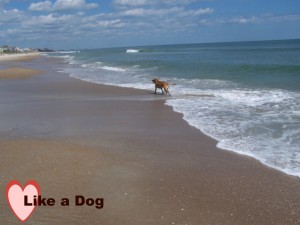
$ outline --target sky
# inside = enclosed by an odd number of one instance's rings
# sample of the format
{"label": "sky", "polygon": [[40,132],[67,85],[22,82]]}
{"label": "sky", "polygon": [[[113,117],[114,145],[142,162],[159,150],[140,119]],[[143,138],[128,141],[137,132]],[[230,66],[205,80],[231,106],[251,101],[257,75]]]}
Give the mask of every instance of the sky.
{"label": "sky", "polygon": [[98,48],[128,46],[156,45],[190,43],[224,42],[264,40],[295,39],[300,39],[300,0],[294,0],[103,0],[99,1],[91,0],[0,0],[0,45],[10,45],[22,47],[64,49]]}

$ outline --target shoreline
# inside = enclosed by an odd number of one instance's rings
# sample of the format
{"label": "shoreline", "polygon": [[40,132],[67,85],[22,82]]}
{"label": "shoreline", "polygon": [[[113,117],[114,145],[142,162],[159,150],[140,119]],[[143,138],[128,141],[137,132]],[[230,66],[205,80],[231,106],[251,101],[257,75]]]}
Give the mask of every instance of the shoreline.
{"label": "shoreline", "polygon": [[[300,185],[299,179],[263,165],[255,159],[216,148],[216,141],[190,125],[182,118],[182,114],[173,111],[172,107],[165,105],[163,101],[145,91],[89,83],[55,71],[64,64],[58,60],[41,57],[32,60],[30,66],[37,70],[44,69],[45,73],[25,80],[7,81],[0,91],[1,116],[0,141],[1,150],[0,168],[3,173],[0,182],[3,191],[7,182],[12,179],[18,179],[23,182],[30,178],[38,181],[45,195],[60,197],[67,194],[84,193],[93,197],[103,196],[107,204],[100,212],[87,207],[62,210],[58,207],[52,208],[38,208],[28,222],[46,224],[80,224],[84,221],[91,224],[96,220],[106,224],[143,225],[158,224],[293,224],[299,223]],[[2,197],[0,203],[5,222],[11,224],[18,224]],[[22,159],[38,162],[27,165]],[[19,67],[24,67],[25,62],[18,62]],[[154,100],[144,102],[145,98]],[[61,184],[58,188],[54,184]],[[59,211],[62,215],[57,217]]]}
{"label": "shoreline", "polygon": [[[220,141],[206,133],[197,127],[191,124],[185,119],[183,118],[184,114],[175,110],[174,110],[172,106],[168,104],[166,104],[167,99],[168,101],[168,96],[157,96],[157,98],[161,98],[158,100],[164,101],[164,105],[171,108],[174,113],[178,113],[182,116],[182,120],[187,123],[187,125],[197,130],[203,135],[210,139],[214,140],[216,143],[216,148],[222,151],[225,151],[230,153],[236,155],[254,160],[261,164],[261,165],[287,176],[298,179],[299,179],[300,182],[300,175],[293,174],[282,170],[281,168],[277,167],[267,164],[263,163],[263,158],[256,157],[255,155],[243,152],[238,150],[234,150],[227,148],[219,147],[218,144]],[[102,84],[100,83],[92,82],[75,77],[70,76],[71,79],[74,79],[91,84],[104,86],[116,88],[126,89],[130,90],[130,89],[138,91],[145,91],[148,93],[152,93],[151,91],[143,89],[128,87],[124,87],[111,84]]]}
{"label": "shoreline", "polygon": [[[289,171],[264,162],[265,159],[255,155],[248,152],[241,151],[233,148],[228,148],[220,146],[218,146],[220,142],[220,140],[219,140],[212,135],[209,134],[205,132],[201,129],[195,125],[191,124],[188,120],[184,118],[184,114],[180,111],[176,111],[172,105],[166,103],[170,96],[164,95],[163,96],[159,94],[156,97],[160,99],[165,101],[165,105],[172,108],[173,111],[182,115],[182,120],[183,120],[190,126],[195,128],[201,133],[209,138],[210,138],[216,141],[216,146],[218,149],[242,156],[243,157],[250,158],[257,161],[264,166],[265,166],[281,173],[285,174],[285,175],[294,177],[300,180],[300,174],[298,173],[289,172]],[[152,93],[152,91],[147,89],[120,86],[112,84],[106,84],[94,82],[80,78],[74,76],[70,76],[70,78],[75,79],[92,84],[104,85],[105,86],[119,88],[131,89],[139,91],[147,91],[147,93]]]}

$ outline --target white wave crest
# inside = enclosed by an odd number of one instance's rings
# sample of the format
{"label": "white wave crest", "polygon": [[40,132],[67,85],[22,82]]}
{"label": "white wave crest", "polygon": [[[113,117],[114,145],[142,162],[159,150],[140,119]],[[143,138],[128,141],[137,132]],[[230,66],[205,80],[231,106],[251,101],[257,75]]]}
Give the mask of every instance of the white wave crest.
{"label": "white wave crest", "polygon": [[121,72],[126,72],[127,70],[123,68],[115,67],[108,66],[99,67],[101,68],[101,69],[110,71]]}
{"label": "white wave crest", "polygon": [[53,53],[62,54],[69,54],[80,53],[80,51],[58,51]]}
{"label": "white wave crest", "polygon": [[128,49],[127,48],[126,53],[138,53],[141,51],[137,49]]}

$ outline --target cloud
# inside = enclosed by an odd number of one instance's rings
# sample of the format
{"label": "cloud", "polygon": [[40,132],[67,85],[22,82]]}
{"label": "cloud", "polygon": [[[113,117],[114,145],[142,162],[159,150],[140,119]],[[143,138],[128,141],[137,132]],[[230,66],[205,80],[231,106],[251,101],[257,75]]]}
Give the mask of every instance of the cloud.
{"label": "cloud", "polygon": [[[93,36],[97,35],[101,35],[105,33],[109,33],[114,36],[124,36],[133,34],[150,35],[157,34],[183,32],[191,30],[200,25],[209,25],[209,17],[204,21],[205,16],[214,12],[214,9],[210,8],[187,9],[184,7],[157,7],[153,5],[149,7],[118,8],[116,11],[108,13],[101,13],[87,16],[82,18],[80,23],[81,25],[81,29],[86,29],[85,34],[93,33]],[[76,32],[80,34],[80,31]]]}
{"label": "cloud", "polygon": [[[60,40],[65,41],[71,37],[77,29],[81,29],[78,25],[80,22],[76,15],[61,15],[54,13],[49,13],[51,14],[36,16],[29,16],[23,20],[22,20],[18,29],[20,36],[15,36],[15,40],[21,40],[21,44],[24,41],[29,41],[29,42],[33,41],[37,43],[39,42],[44,43],[52,43]],[[7,33],[6,37],[7,36],[13,36]]]}
{"label": "cloud", "polygon": [[81,9],[90,9],[98,7],[98,4],[96,3],[86,3],[85,0],[58,0],[54,3],[53,8],[56,10],[64,10]]}
{"label": "cloud", "polygon": [[97,8],[99,4],[95,3],[86,3],[86,1],[84,0],[56,0],[52,5],[52,2],[48,0],[47,1],[34,3],[31,3],[29,7],[28,6],[28,10],[33,11],[50,11],[69,10],[77,10],[90,9]]}
{"label": "cloud", "polygon": [[300,14],[291,14],[287,15],[268,15],[258,16],[244,17],[240,17],[232,18],[225,20],[220,20],[221,23],[228,23],[247,24],[259,23],[276,22],[289,22],[300,21]]}
{"label": "cloud", "polygon": [[191,17],[200,16],[206,14],[210,14],[214,12],[214,10],[210,8],[199,9],[193,10],[186,10],[185,8],[181,7],[171,7],[173,8],[154,9],[156,8],[148,9],[142,8],[138,8],[121,11],[120,15],[127,16],[138,16],[142,17],[151,16],[164,16],[169,14],[170,16],[175,17]]}
{"label": "cloud", "polygon": [[[68,39],[73,41],[82,39],[84,40],[88,39],[118,37],[125,37],[137,34],[142,36],[161,35],[165,33],[172,33],[189,31],[195,27],[199,26],[201,19],[210,19],[206,15],[210,14],[215,11],[211,8],[201,8],[189,7],[185,5],[196,1],[194,0],[166,0],[162,2],[158,0],[115,0],[122,4],[131,6],[120,7],[114,8],[110,11],[93,14],[93,11],[84,12],[84,10],[99,7],[91,0],[42,0],[29,3],[28,11],[23,11],[23,18],[20,17],[21,12],[10,12],[10,21],[18,21],[12,26],[5,26],[3,34],[4,39],[11,37],[17,39],[16,30],[21,34],[23,40],[35,40],[44,43],[62,40]],[[7,12],[3,18],[9,19]],[[179,2],[179,5],[172,5]],[[32,12],[42,12],[37,14]]]}
{"label": "cloud", "polygon": [[29,7],[28,6],[28,10],[33,11],[47,11],[51,9],[52,7],[52,2],[50,1],[45,1],[43,2],[31,3]]}
{"label": "cloud", "polygon": [[17,23],[21,21],[24,17],[24,13],[21,11],[17,9],[14,9],[10,10],[0,10],[0,23],[6,23],[4,24],[11,23]]}
{"label": "cloud", "polygon": [[8,4],[10,1],[11,0],[0,0],[0,5]]}
{"label": "cloud", "polygon": [[120,14],[124,16],[163,16],[167,14],[178,13],[183,11],[184,10],[183,8],[173,7],[174,8],[166,9],[149,9],[139,8],[122,11]]}
{"label": "cloud", "polygon": [[9,0],[0,0],[0,9],[3,8],[4,5],[9,3],[11,1]]}
{"label": "cloud", "polygon": [[98,21],[96,22],[94,27],[100,26],[98,27],[113,28],[118,28],[123,27],[122,20],[118,19],[114,19],[116,20],[104,20]]}
{"label": "cloud", "polygon": [[201,9],[191,10],[186,10],[180,13],[179,15],[183,17],[199,16],[207,14],[212,14],[214,11],[214,9],[210,8],[199,8]]}
{"label": "cloud", "polygon": [[300,21],[300,14],[290,14],[286,15],[277,15],[269,16],[267,19],[268,21],[277,22],[290,21],[288,22]]}
{"label": "cloud", "polygon": [[140,6],[152,4],[157,1],[153,0],[114,0],[114,4],[118,6]]}
{"label": "cloud", "polygon": [[258,18],[254,16],[248,18],[242,17],[241,17],[230,19],[227,21],[230,23],[247,24],[250,23],[261,22],[261,19]]}
{"label": "cloud", "polygon": [[117,6],[126,6],[137,7],[149,5],[183,5],[190,4],[196,2],[200,2],[204,0],[162,0],[164,1],[158,0],[114,0],[113,3]]}
{"label": "cloud", "polygon": [[[223,14],[211,7],[203,6],[208,4],[192,4],[201,1],[199,0],[112,0],[112,7],[97,13],[93,10],[87,10],[98,7],[98,3],[102,1],[88,0],[42,0],[30,1],[26,0],[29,6],[28,10],[14,9],[4,10],[0,8],[0,42],[12,41],[22,43],[26,41],[35,45],[49,44],[55,46],[73,46],[73,43],[80,43],[82,46],[92,44],[92,40],[101,40],[94,45],[103,43],[108,40],[114,39],[116,44],[122,43],[123,39],[134,40],[145,40],[151,43],[152,37],[163,38],[167,36],[174,37],[182,35],[193,36],[198,32],[207,29],[215,30],[219,27],[225,27],[233,24],[238,27],[247,26],[247,24],[255,24],[255,25],[287,22],[300,21],[300,14],[281,15],[263,14],[265,15],[254,14],[249,16],[233,14],[235,15]],[[8,0],[0,0],[0,5],[8,2]]]}
{"label": "cloud", "polygon": [[28,28],[33,27],[38,28],[49,27],[49,25],[56,25],[60,27],[62,27],[73,21],[74,16],[72,15],[56,15],[51,13],[51,14],[46,15],[34,16],[22,22],[23,26],[23,27]]}

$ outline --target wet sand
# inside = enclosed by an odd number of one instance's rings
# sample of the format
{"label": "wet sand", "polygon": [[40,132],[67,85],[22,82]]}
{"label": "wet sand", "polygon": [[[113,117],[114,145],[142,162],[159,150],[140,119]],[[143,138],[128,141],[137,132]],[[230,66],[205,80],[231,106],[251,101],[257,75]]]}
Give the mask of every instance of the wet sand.
{"label": "wet sand", "polygon": [[[30,179],[36,180],[41,187],[42,197],[54,197],[58,202],[54,207],[38,207],[26,224],[59,224],[147,225],[186,224],[190,225],[213,224],[234,225],[249,224],[300,224],[300,180],[269,168],[255,160],[216,148],[216,141],[206,136],[182,120],[182,115],[174,112],[170,107],[165,105],[162,97],[153,95],[151,91],[144,91],[93,84],[70,78],[65,74],[55,72],[64,65],[57,60],[40,57],[29,62],[15,62],[19,68],[27,68],[46,71],[43,74],[22,80],[0,80],[0,192],[4,193],[8,181],[15,179],[24,184]],[[81,195],[94,198],[104,198],[104,209],[85,206],[74,206],[74,195]],[[8,206],[4,194],[0,199],[0,219],[2,224],[19,224]],[[64,197],[70,198],[70,207],[60,207],[59,200]]]}
{"label": "wet sand", "polygon": [[28,78],[33,76],[38,75],[42,73],[42,71],[33,69],[21,68],[8,68],[10,69],[6,69],[0,70],[0,79],[23,79]]}

